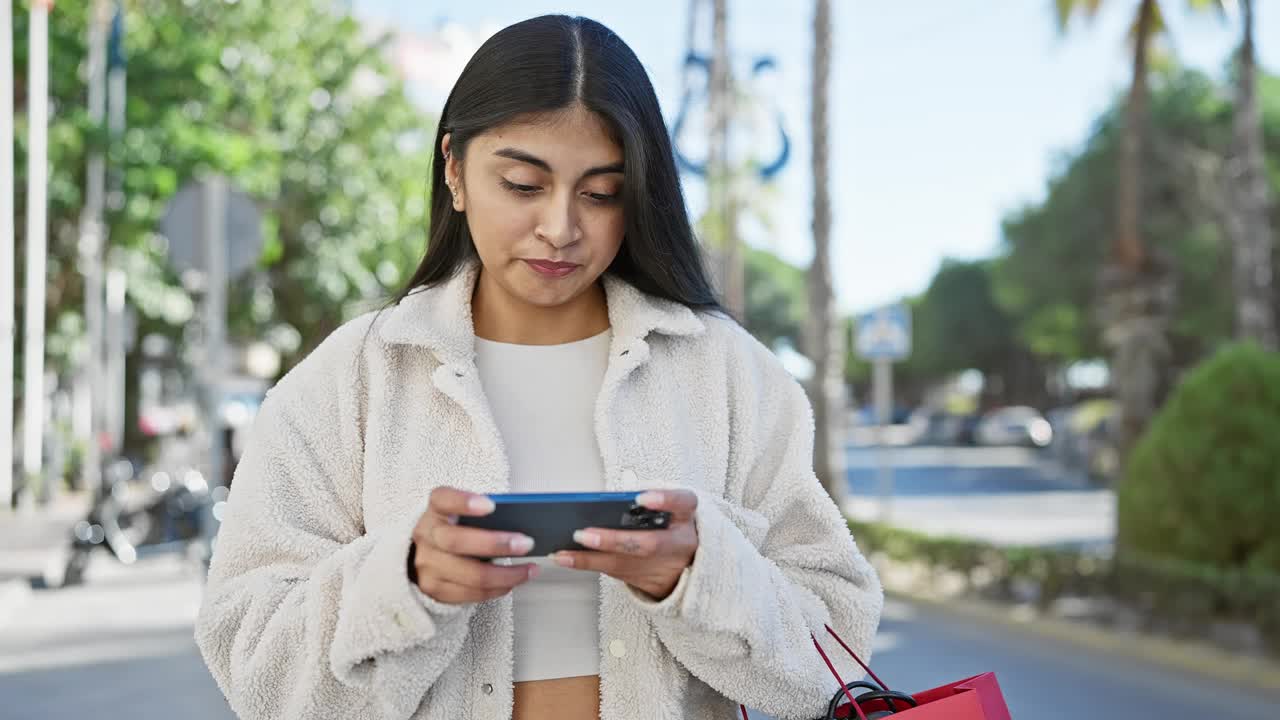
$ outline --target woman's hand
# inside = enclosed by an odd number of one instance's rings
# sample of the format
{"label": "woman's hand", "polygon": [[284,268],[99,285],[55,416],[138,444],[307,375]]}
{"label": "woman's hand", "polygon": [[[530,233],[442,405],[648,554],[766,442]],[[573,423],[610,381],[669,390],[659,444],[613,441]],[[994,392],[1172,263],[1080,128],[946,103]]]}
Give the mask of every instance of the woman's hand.
{"label": "woman's hand", "polygon": [[413,530],[408,571],[410,581],[415,583],[423,593],[440,602],[452,604],[474,603],[499,597],[537,576],[538,568],[532,564],[501,566],[476,558],[525,556],[532,548],[532,540],[524,535],[457,526],[458,516],[485,516],[494,511],[493,501],[485,496],[440,486],[432,491],[428,508]]}
{"label": "woman's hand", "polygon": [[691,565],[699,543],[694,517],[698,501],[695,494],[686,490],[648,491],[639,496],[638,502],[646,508],[670,512],[671,517],[668,529],[631,531],[586,528],[575,533],[575,541],[593,550],[556,552],[555,559],[561,566],[601,572],[617,579],[657,600],[664,599],[672,592],[685,568]]}

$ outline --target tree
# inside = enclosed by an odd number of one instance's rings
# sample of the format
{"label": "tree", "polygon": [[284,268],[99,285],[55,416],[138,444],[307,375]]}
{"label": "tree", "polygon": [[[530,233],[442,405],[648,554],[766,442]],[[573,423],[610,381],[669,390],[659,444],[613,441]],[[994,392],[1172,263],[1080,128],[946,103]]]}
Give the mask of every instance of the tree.
{"label": "tree", "polygon": [[1242,340],[1251,340],[1268,349],[1277,349],[1277,334],[1274,305],[1276,300],[1273,284],[1273,249],[1275,238],[1270,220],[1270,203],[1262,128],[1262,116],[1258,103],[1256,49],[1254,41],[1254,4],[1252,0],[1242,0],[1243,15],[1241,44],[1237,56],[1235,83],[1234,135],[1230,164],[1230,206],[1226,226],[1234,248],[1235,328],[1237,337]]}
{"label": "tree", "polygon": [[782,340],[796,349],[804,348],[804,325],[808,301],[805,271],[788,263],[769,251],[746,246],[746,292],[745,325],[752,335],[772,349]]}
{"label": "tree", "polygon": [[728,37],[727,0],[710,0],[712,8],[712,32],[713,48],[710,68],[709,109],[711,122],[709,127],[707,181],[710,214],[715,218],[710,239],[715,250],[716,265],[722,299],[728,311],[740,320],[745,315],[745,273],[743,244],[738,226],[739,205],[729,147],[730,124],[735,108],[734,85],[732,77]]}
{"label": "tree", "polygon": [[[1173,375],[1193,365],[1231,336],[1232,303],[1219,278],[1231,265],[1225,233],[1217,162],[1229,152],[1232,111],[1227,96],[1203,73],[1172,68],[1161,74],[1151,100],[1151,151],[1143,156],[1144,194],[1143,235],[1157,240],[1169,257],[1169,275],[1179,289],[1180,302],[1171,309],[1168,330]],[[1014,319],[1020,341],[1037,355],[1059,365],[1101,357],[1105,351],[1101,331],[1085,309],[1092,305],[1098,274],[1107,261],[1105,249],[1095,240],[1106,233],[1115,199],[1121,106],[1106,111],[1081,150],[1065,156],[1049,182],[1045,200],[1008,214],[1003,224],[1003,253],[993,269],[997,300]],[[1280,116],[1268,119],[1271,152],[1280,151]]]}
{"label": "tree", "polygon": [[[94,144],[107,149],[110,167],[122,177],[122,192],[108,198],[108,226],[113,255],[130,277],[128,302],[138,312],[138,334],[164,333],[178,340],[193,312],[193,302],[165,262],[166,244],[157,234],[157,222],[169,197],[184,183],[212,170],[227,175],[256,199],[263,211],[266,245],[258,269],[234,288],[230,313],[232,336],[267,338],[284,353],[286,369],[343,320],[389,294],[421,254],[425,238],[425,184],[433,119],[410,104],[382,52],[382,43],[327,2],[269,3],[264,0],[193,4],[171,0],[141,0],[127,4],[128,100],[124,140],[108,147],[104,131],[87,123],[78,66],[83,59],[87,0],[63,0],[51,15],[50,239],[49,286],[50,366],[64,373],[81,330],[82,287],[76,266],[76,225],[81,205],[86,150]],[[15,43],[17,76],[25,76],[26,40]],[[18,126],[18,174],[25,171],[25,126]],[[19,16],[14,39],[26,37],[24,14]],[[19,86],[16,104],[21,117],[26,93]]]}
{"label": "tree", "polygon": [[837,314],[831,266],[830,234],[831,220],[828,159],[829,97],[832,25],[830,0],[815,0],[811,122],[812,149],[814,257],[809,272],[811,339],[809,357],[815,363],[811,391],[816,424],[815,461],[817,475],[836,503],[842,507],[847,493],[847,481],[844,466],[844,433],[843,330]]}
{"label": "tree", "polygon": [[944,260],[916,308],[913,323],[914,344],[912,353],[917,368],[923,375],[939,378],[969,369],[980,370],[987,378],[1007,375],[1011,360],[1019,349],[1011,317],[996,303],[991,275],[993,262]]}
{"label": "tree", "polygon": [[[1141,226],[1143,190],[1141,168],[1148,127],[1148,72],[1151,42],[1165,28],[1158,0],[1139,0],[1130,35],[1132,46],[1131,80],[1125,110],[1118,162],[1114,228],[1111,236],[1109,260],[1101,275],[1103,339],[1110,348],[1113,388],[1120,402],[1119,443],[1123,456],[1130,448],[1157,409],[1167,383],[1170,352],[1166,335],[1174,293],[1163,252],[1151,252],[1142,239]],[[1056,0],[1058,26],[1064,30],[1073,14],[1096,15],[1103,3],[1099,0]]]}
{"label": "tree", "polygon": [[[910,357],[895,366],[895,385],[900,401],[913,404],[927,399],[929,389],[965,370],[979,370],[986,379],[990,399],[1002,403],[1039,403],[1045,392],[1043,377],[1027,377],[1026,367],[1035,364],[1018,334],[1014,319],[996,300],[993,275],[997,260],[961,261],[948,259],[943,262],[922,295],[905,300],[912,314],[912,351]],[[846,372],[851,381],[863,385],[870,380],[870,365],[849,353]]]}

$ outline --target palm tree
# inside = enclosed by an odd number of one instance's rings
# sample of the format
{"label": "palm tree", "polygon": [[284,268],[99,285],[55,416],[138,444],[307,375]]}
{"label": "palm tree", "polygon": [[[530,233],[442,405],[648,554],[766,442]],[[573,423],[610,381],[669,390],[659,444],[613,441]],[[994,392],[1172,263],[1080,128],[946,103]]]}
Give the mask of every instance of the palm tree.
{"label": "palm tree", "polygon": [[[1148,74],[1151,40],[1165,28],[1158,0],[1140,0],[1132,25],[1130,40],[1133,44],[1131,79],[1125,113],[1118,174],[1117,220],[1111,255],[1116,264],[1132,271],[1140,270],[1149,261],[1140,232],[1141,202],[1141,157],[1147,132]],[[1093,19],[1104,5],[1103,0],[1055,0],[1060,31],[1065,31],[1074,15],[1081,14]]]}
{"label": "palm tree", "polygon": [[1234,277],[1236,304],[1236,334],[1241,339],[1255,341],[1269,349],[1277,348],[1272,275],[1272,258],[1274,238],[1269,217],[1269,202],[1261,119],[1257,96],[1256,48],[1254,42],[1254,5],[1252,0],[1242,0],[1243,20],[1242,37],[1236,70],[1234,133],[1230,163],[1228,229],[1234,253]]}
{"label": "palm tree", "polygon": [[[729,153],[729,128],[734,109],[734,92],[728,43],[727,0],[710,0],[712,11],[712,54],[710,68],[708,109],[710,117],[707,172],[708,210],[712,219],[713,241],[722,299],[729,312],[740,320],[745,319],[745,277],[744,256],[738,231],[738,202]],[[693,1],[690,15],[696,14],[697,0]]]}
{"label": "palm tree", "polygon": [[[1131,80],[1124,114],[1117,173],[1118,179],[1115,227],[1108,261],[1101,278],[1103,339],[1111,349],[1112,385],[1121,409],[1117,441],[1124,457],[1155,413],[1167,379],[1170,353],[1166,336],[1173,297],[1172,277],[1158,254],[1145,244],[1141,233],[1142,199],[1141,165],[1148,134],[1148,70],[1152,40],[1165,29],[1158,0],[1140,0],[1131,27],[1132,57]],[[1076,13],[1094,17],[1103,5],[1102,0],[1055,0],[1059,27],[1064,31]]]}
{"label": "palm tree", "polygon": [[838,506],[843,507],[848,492],[844,461],[844,437],[845,399],[843,375],[844,335],[837,316],[830,257],[830,239],[831,217],[828,168],[828,119],[832,24],[830,0],[815,0],[811,109],[814,256],[809,272],[811,357],[814,363],[811,392],[816,426],[815,445],[815,470],[822,483]]}

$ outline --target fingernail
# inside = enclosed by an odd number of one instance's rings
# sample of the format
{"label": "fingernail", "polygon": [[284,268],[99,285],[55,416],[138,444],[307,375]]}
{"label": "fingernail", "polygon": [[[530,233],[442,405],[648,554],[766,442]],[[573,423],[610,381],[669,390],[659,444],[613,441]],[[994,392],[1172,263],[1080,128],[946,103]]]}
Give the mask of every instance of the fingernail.
{"label": "fingernail", "polygon": [[600,543],[600,539],[599,535],[593,532],[579,530],[574,532],[573,537],[574,541],[586,547],[593,548],[599,547]]}
{"label": "fingernail", "polygon": [[661,492],[653,491],[647,491],[640,494],[636,499],[637,503],[647,507],[651,507],[662,504],[663,500],[663,496]]}
{"label": "fingernail", "polygon": [[540,573],[540,569],[538,565],[530,565],[528,572],[528,580],[532,580],[537,578]]}
{"label": "fingernail", "polygon": [[562,567],[571,568],[574,566],[573,557],[570,555],[558,553],[553,556],[556,563]]}
{"label": "fingernail", "polygon": [[472,512],[486,514],[493,512],[495,508],[494,502],[489,498],[485,496],[473,496],[468,501],[468,509]]}
{"label": "fingernail", "polygon": [[533,539],[527,536],[520,535],[511,539],[509,545],[510,550],[515,553],[524,554],[530,551],[534,545]]}

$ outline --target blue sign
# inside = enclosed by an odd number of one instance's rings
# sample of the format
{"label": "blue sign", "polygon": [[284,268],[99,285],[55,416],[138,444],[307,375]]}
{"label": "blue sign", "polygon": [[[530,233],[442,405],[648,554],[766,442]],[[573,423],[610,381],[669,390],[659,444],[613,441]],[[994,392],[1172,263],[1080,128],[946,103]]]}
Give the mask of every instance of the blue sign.
{"label": "blue sign", "polygon": [[902,303],[881,308],[858,317],[855,326],[855,343],[858,354],[865,359],[899,361],[909,356],[911,349],[911,324],[909,308]]}

